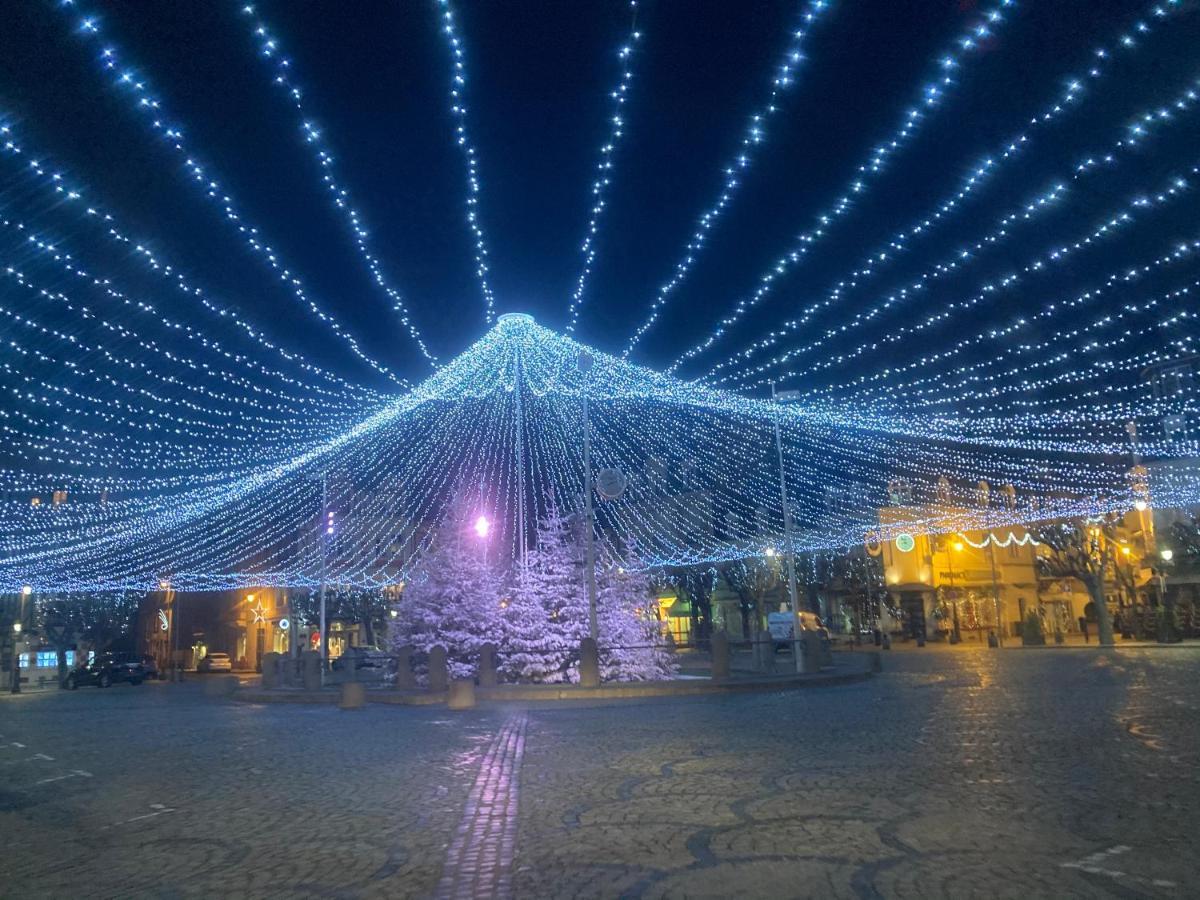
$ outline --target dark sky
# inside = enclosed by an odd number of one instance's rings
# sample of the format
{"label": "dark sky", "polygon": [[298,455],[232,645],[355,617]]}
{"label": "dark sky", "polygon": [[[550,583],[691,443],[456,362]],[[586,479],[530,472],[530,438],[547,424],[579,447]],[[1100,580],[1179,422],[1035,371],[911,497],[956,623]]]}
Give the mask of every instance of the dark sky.
{"label": "dark sky", "polygon": [[[416,0],[262,0],[257,4],[293,61],[311,118],[322,127],[390,279],[403,293],[431,348],[445,359],[461,351],[484,331],[483,302],[473,273],[463,161],[453,143],[447,94],[450,63],[433,4]],[[491,247],[492,279],[500,311],[527,311],[552,328],[564,325],[590,203],[588,191],[619,71],[615,54],[630,21],[622,2],[492,2],[457,4],[467,55],[469,119],[483,186],[479,213]],[[742,0],[650,2],[640,12],[642,39],[596,264],[579,326],[582,340],[618,352],[647,313],[659,285],[668,278],[701,212],[713,202],[750,110],[759,105],[800,3]],[[715,231],[699,263],[635,358],[662,366],[704,336],[801,230],[839,194],[871,147],[892,133],[953,36],[980,19],[979,4],[966,0],[835,3],[807,41],[807,57],[734,206]],[[155,87],[172,120],[186,124],[190,145],[322,303],[377,357],[410,377],[427,373],[355,254],[345,225],[331,211],[289,105],[272,85],[237,3],[207,0],[138,1],[97,6],[105,33]],[[1,0],[0,109],[47,158],[79,176],[96,198],[206,287],[285,343],[363,383],[380,384],[378,376],[346,353],[268,276],[182,174],[178,158],[159,142],[95,65],[99,44],[83,40],[50,1]],[[952,192],[972,167],[1060,92],[1068,75],[1085,76],[1091,47],[1110,38],[1150,4],[1074,0],[1024,1],[1010,13],[1012,21],[959,71],[961,83],[824,245],[720,346],[736,350],[821,293],[869,250]],[[1200,73],[1200,16],[1195,3],[1122,59],[1118,69],[965,211],[851,300],[857,309],[990,229],[995,219],[1072,169],[1083,151],[1105,146],[1136,111],[1165,101]],[[1099,221],[1097,216],[1195,163],[1197,128],[1191,120],[1080,189],[1055,212],[937,294],[946,300]],[[969,327],[1008,319],[1127,261],[1142,259],[1196,230],[1195,200],[1189,200],[975,317]],[[0,158],[0,204],[61,234],[82,255],[187,315],[179,301],[84,233],[70,216],[28,203],[11,160]],[[914,341],[868,361],[873,367],[907,359],[925,349]],[[700,374],[723,355],[714,351],[685,373]],[[853,376],[858,369],[823,374],[811,383]]]}

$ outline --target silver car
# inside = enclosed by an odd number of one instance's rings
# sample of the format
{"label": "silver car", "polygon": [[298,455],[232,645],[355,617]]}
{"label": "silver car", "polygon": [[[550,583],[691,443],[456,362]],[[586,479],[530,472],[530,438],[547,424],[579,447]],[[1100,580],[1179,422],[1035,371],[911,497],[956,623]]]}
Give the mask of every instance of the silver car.
{"label": "silver car", "polygon": [[232,662],[228,654],[219,652],[209,653],[198,662],[197,667],[197,672],[230,672],[232,669]]}

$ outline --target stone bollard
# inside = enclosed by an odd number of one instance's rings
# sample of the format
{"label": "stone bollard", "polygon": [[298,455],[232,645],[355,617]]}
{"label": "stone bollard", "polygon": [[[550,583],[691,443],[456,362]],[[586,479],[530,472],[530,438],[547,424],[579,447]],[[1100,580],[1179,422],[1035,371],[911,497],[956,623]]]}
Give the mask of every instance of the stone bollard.
{"label": "stone bollard", "polygon": [[728,634],[722,629],[711,638],[712,680],[721,680],[728,679],[730,675],[730,664]]}
{"label": "stone bollard", "polygon": [[831,647],[831,642],[827,636],[822,636],[818,634],[818,654],[819,666],[822,668],[833,667],[833,661]]}
{"label": "stone bollard", "polygon": [[396,676],[392,686],[396,690],[411,690],[417,687],[415,676],[412,670],[411,663],[412,648],[408,646],[402,646],[396,650]]}
{"label": "stone bollard", "polygon": [[476,704],[475,684],[473,679],[455,679],[450,683],[447,700],[447,708],[453,710],[462,710],[474,708]]}
{"label": "stone bollard", "polygon": [[580,650],[579,681],[581,686],[591,688],[600,687],[600,670],[597,644],[592,638],[586,637],[581,642]]}
{"label": "stone bollard", "polygon": [[769,632],[761,632],[758,637],[756,643],[756,649],[758,654],[757,670],[763,674],[770,675],[775,673],[775,643]]}
{"label": "stone bollard", "polygon": [[239,686],[239,679],[233,675],[225,675],[223,676],[215,676],[204,679],[204,691],[206,695],[217,697],[226,697],[232,694]]}
{"label": "stone bollard", "polygon": [[364,683],[355,681],[342,682],[339,706],[343,710],[363,708],[366,704],[366,692]]}
{"label": "stone bollard", "polygon": [[308,650],[301,653],[302,685],[305,691],[318,691],[321,687],[321,663],[319,651]]}
{"label": "stone bollard", "polygon": [[448,688],[449,677],[447,663],[446,649],[439,644],[430,649],[428,666],[429,672],[429,691],[434,692],[445,692]]}
{"label": "stone bollard", "polygon": [[821,667],[821,652],[819,635],[814,631],[805,629],[801,633],[800,647],[801,659],[801,672],[805,674],[818,673]]}
{"label": "stone bollard", "polygon": [[274,652],[269,652],[264,654],[262,658],[261,687],[265,689],[276,689],[280,683],[280,668],[281,654]]}
{"label": "stone bollard", "polygon": [[498,684],[497,669],[497,661],[496,657],[497,649],[494,644],[486,643],[480,648],[480,658],[478,672],[479,687],[494,687]]}
{"label": "stone bollard", "polygon": [[889,634],[884,633],[881,639],[881,643],[882,649],[887,650],[891,650],[891,639]]}

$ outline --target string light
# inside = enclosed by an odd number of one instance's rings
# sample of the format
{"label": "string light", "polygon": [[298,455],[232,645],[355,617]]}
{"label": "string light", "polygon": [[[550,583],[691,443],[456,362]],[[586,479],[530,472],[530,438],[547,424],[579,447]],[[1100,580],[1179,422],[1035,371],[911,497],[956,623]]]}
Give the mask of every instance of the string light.
{"label": "string light", "polygon": [[[122,230],[116,217],[94,202],[84,205],[84,198],[92,194],[83,187],[72,183],[62,170],[52,171],[40,162],[46,156],[42,154],[27,161],[23,171],[34,178],[54,199],[56,208],[75,212],[82,222],[102,228],[106,238],[120,247],[122,255],[130,257],[165,279],[190,300],[196,300],[218,320],[235,324],[243,335],[307,372],[361,395],[371,395],[371,391],[352,385],[341,377],[309,362],[265,338],[261,331],[227,306],[214,301],[160,253],[150,250],[151,242],[128,234]],[[30,155],[17,140],[14,125],[0,121],[0,154],[17,160]],[[71,255],[58,252],[64,241],[39,242],[35,240],[33,245],[68,271],[77,274],[71,267]],[[212,339],[187,326],[178,325],[163,317],[163,325],[182,328],[206,345],[217,345]],[[96,284],[105,288],[115,298],[127,302],[123,293],[111,289],[111,279],[92,278]],[[135,305],[142,311],[157,314],[155,306],[140,300]],[[12,223],[13,227],[24,228],[18,223]],[[284,378],[297,384],[302,382]]]}
{"label": "string light", "polygon": [[495,299],[489,283],[489,255],[479,213],[479,203],[481,190],[476,149],[469,136],[465,94],[467,75],[463,45],[455,20],[454,12],[449,0],[435,0],[440,16],[442,32],[451,55],[450,110],[454,123],[455,144],[461,149],[466,166],[467,196],[467,222],[474,241],[475,271],[485,303],[485,319],[490,324],[495,319]]}
{"label": "string light", "polygon": [[[1189,181],[1179,176],[1172,176],[1165,187],[1153,195],[1138,195],[1125,208],[1105,215],[1101,224],[1073,242],[1058,244],[1034,257],[1016,273],[1011,272],[984,283],[977,292],[967,298],[950,302],[937,312],[928,315],[914,324],[896,326],[885,336],[848,352],[829,356],[805,369],[809,373],[843,365],[885,345],[896,343],[910,335],[920,333],[946,321],[957,312],[971,309],[991,300],[1000,292],[1022,284],[1022,278],[1038,274],[1069,259],[1073,254],[1117,233],[1137,221],[1135,214],[1141,210],[1160,208],[1180,197],[1189,189]],[[908,299],[913,291],[922,289],[929,281],[923,276],[908,288],[890,296],[879,307],[886,308],[899,300]],[[778,362],[783,363],[819,343],[815,343],[804,348],[781,355]],[[1200,165],[1189,168],[1189,175],[1195,176],[1200,170]],[[769,383],[770,379],[761,379],[758,384]]]}
{"label": "string light", "polygon": [[[1067,188],[1061,181],[1048,190],[1032,198],[1022,208],[1000,219],[995,229],[968,249],[958,249],[951,258],[923,274],[908,287],[890,295],[866,313],[857,314],[848,327],[855,328],[872,319],[898,300],[906,298],[910,292],[924,289],[929,282],[957,270],[979,258],[980,251],[997,246],[1010,236],[1010,226],[1017,221],[1030,221],[1037,215],[1050,210]],[[894,241],[890,246],[892,251],[879,251],[865,267],[854,272],[851,281],[839,281],[824,300],[807,306],[799,316],[788,321],[777,331],[710,369],[710,375],[750,359],[758,352],[778,344],[786,334],[800,330],[816,315],[841,301],[845,288],[851,288],[878,270],[873,264],[892,258],[906,245]],[[1118,162],[1117,153],[1136,144],[1127,137],[1127,128],[1123,126],[1111,152],[1089,155],[1083,163],[1075,167],[1072,179],[1077,181],[1087,173],[1094,171],[1097,158],[1103,159],[1109,172]],[[1178,112],[1192,111],[1197,105],[1197,83],[1194,79],[1170,105]],[[819,344],[779,355],[750,371],[760,374]],[[1179,117],[1153,116],[1154,121],[1159,123],[1179,121]],[[843,329],[831,329],[826,336],[842,333]],[[1044,117],[1035,117],[1034,122],[1047,121]],[[678,369],[677,364],[668,371]]]}
{"label": "string light", "polygon": [[592,207],[581,250],[583,263],[569,306],[566,333],[573,333],[577,323],[579,311],[596,256],[596,239],[600,218],[607,206],[607,189],[611,184],[616,150],[625,133],[625,106],[633,75],[631,63],[635,48],[642,35],[636,28],[638,7],[637,0],[628,0],[631,16],[630,32],[617,54],[620,61],[621,76],[617,87],[609,93],[613,106],[608,135],[600,150],[600,158],[596,166],[597,174],[590,187]]}
{"label": "string light", "polygon": [[388,282],[378,259],[370,248],[369,232],[363,224],[348,191],[334,175],[335,160],[322,130],[305,113],[302,91],[293,72],[293,62],[281,52],[279,41],[251,3],[241,8],[252,28],[261,56],[270,61],[273,83],[285,94],[299,116],[305,143],[310,147],[320,168],[322,185],[335,208],[348,222],[357,252],[366,264],[372,280],[385,294],[392,303],[393,310],[398,313],[402,324],[425,358],[434,365],[438,360],[427,348],[400,293]]}
{"label": "string light", "polygon": [[722,168],[722,185],[715,202],[702,213],[680,259],[676,262],[672,275],[658,288],[646,320],[637,328],[624,349],[623,358],[628,358],[641,339],[656,323],[663,307],[676,289],[686,278],[705,246],[712,230],[732,203],[759,148],[767,139],[767,126],[780,110],[780,94],[794,86],[796,70],[804,58],[802,49],[813,25],[831,5],[827,0],[810,0],[801,6],[798,26],[793,29],[781,58],[772,68],[767,98],[750,116],[733,157]]}
{"label": "string light", "polygon": [[[101,51],[97,60],[118,94],[127,98],[132,107],[183,161],[187,179],[207,200],[220,208],[224,219],[256,257],[264,261],[278,279],[314,317],[332,330],[360,360],[402,387],[406,383],[385,366],[372,359],[333,316],[327,313],[307,293],[302,280],[282,262],[277,251],[261,237],[260,228],[249,223],[220,181],[190,148],[182,125],[167,120],[163,101],[152,91],[148,79],[136,69],[125,63],[115,44],[109,41]],[[96,16],[78,18],[78,32],[88,38],[99,38],[102,31]],[[68,9],[75,7],[73,3],[63,5]]]}
{"label": "string light", "polygon": [[[34,510],[21,500],[17,525],[0,540],[0,589],[13,582],[91,590],[145,587],[168,575],[179,590],[218,589],[255,584],[313,585],[320,558],[314,543],[318,475],[327,481],[343,547],[330,553],[330,581],[371,587],[403,580],[453,495],[467,491],[488,523],[488,545],[511,553],[519,523],[517,492],[524,489],[534,516],[541,498],[554,495],[569,513],[578,513],[582,398],[592,407],[594,465],[618,467],[630,475],[626,495],[600,506],[598,535],[607,554],[635,541],[647,567],[744,558],[783,543],[772,426],[780,424],[798,528],[797,548],[821,550],[856,542],[877,524],[881,485],[891,476],[933,486],[942,472],[966,483],[985,478],[1014,484],[1025,499],[1011,507],[980,507],[949,523],[927,513],[930,529],[972,531],[1005,528],[1035,518],[1121,508],[1133,502],[1118,454],[1125,438],[1122,425],[1071,439],[1038,436],[1018,423],[1002,434],[974,420],[942,416],[896,416],[865,406],[835,407],[811,403],[781,406],[683,382],[586,348],[521,316],[505,316],[480,341],[419,385],[331,438],[207,483],[194,482],[135,503],[69,503],[57,513]],[[1200,494],[1200,479],[1185,465],[1156,491],[1156,497],[1179,499]],[[680,455],[678,433],[703,433],[706,439]],[[595,362],[587,374],[573,365],[582,350]],[[1164,452],[1165,442],[1146,441],[1146,452]],[[526,459],[525,479],[517,478],[517,459]]]}
{"label": "string light", "polygon": [[[858,174],[834,203],[816,216],[818,226],[799,235],[789,250],[777,258],[758,280],[758,286],[750,296],[741,299],[710,335],[681,356],[671,368],[672,373],[680,365],[712,347],[748,312],[764,300],[773,290],[777,282],[803,260],[830,231],[830,226],[854,208],[854,201],[883,169],[887,159],[905,145],[927,119],[922,110],[938,105],[956,82],[950,74],[959,68],[965,55],[979,46],[981,37],[990,34],[990,27],[1006,22],[1000,10],[1013,4],[1002,3],[987,14],[988,25],[983,36],[970,28],[953,42],[956,49],[940,56],[937,65],[940,73],[935,82],[922,89],[919,100],[909,107],[893,135],[878,144],[866,161],[858,166]],[[1052,102],[1041,118],[1056,116],[1082,92],[1082,82],[1073,78],[1068,80],[1061,99]],[[1166,8],[1175,4],[1155,4],[1151,11],[1156,15],[1166,15]],[[1102,70],[1094,65],[1089,71],[1090,77],[1099,78]],[[1108,53],[1100,47],[1094,55],[1102,60]],[[1136,31],[1146,26],[1142,21],[1133,26]]]}

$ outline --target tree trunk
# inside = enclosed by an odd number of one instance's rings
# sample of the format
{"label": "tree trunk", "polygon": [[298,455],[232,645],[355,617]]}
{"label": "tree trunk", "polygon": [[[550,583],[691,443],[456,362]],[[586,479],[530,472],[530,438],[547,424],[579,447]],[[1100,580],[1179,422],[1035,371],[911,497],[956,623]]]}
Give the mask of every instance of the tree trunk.
{"label": "tree trunk", "polygon": [[1104,592],[1104,569],[1102,565],[1101,571],[1089,577],[1087,581],[1087,587],[1096,611],[1098,636],[1100,646],[1114,646],[1113,628]]}

